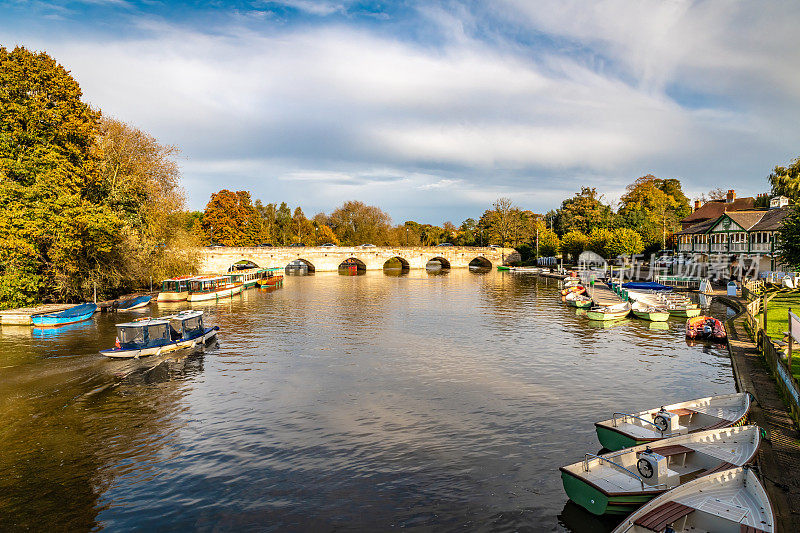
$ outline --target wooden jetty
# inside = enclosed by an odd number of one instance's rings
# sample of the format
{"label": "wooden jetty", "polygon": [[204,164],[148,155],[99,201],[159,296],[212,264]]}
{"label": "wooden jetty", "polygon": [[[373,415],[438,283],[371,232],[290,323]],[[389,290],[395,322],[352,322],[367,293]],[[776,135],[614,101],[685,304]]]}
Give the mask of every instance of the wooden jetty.
{"label": "wooden jetty", "polygon": [[600,306],[610,306],[625,302],[625,300],[604,284],[597,283],[587,288],[587,292],[592,299],[595,305]]}

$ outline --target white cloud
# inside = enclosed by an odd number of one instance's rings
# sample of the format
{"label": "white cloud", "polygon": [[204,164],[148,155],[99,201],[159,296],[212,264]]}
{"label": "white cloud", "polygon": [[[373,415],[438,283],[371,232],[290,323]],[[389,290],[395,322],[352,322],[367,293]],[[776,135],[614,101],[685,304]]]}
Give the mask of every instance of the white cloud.
{"label": "white cloud", "polygon": [[[800,143],[793,119],[800,110],[800,83],[795,67],[800,57],[787,29],[799,16],[780,18],[773,3],[760,11],[748,4],[608,1],[592,4],[564,1],[536,3],[508,0],[501,15],[532,34],[548,35],[556,44],[531,47],[508,40],[482,41],[471,37],[477,18],[463,8],[451,14],[434,7],[419,10],[441,28],[444,39],[439,46],[425,46],[349,26],[328,25],[258,33],[239,27],[214,27],[212,32],[193,31],[150,18],[135,21],[143,37],[102,42],[81,38],[25,41],[32,47],[45,49],[74,72],[88,100],[112,115],[150,131],[162,141],[180,146],[187,160],[183,165],[193,206],[203,206],[210,192],[224,186],[252,189],[254,197],[280,193],[291,203],[327,208],[353,194],[410,217],[417,207],[461,204],[464,211],[501,194],[530,203],[529,207],[543,211],[558,204],[565,191],[578,190],[579,180],[615,194],[636,177],[650,172],[684,179],[686,189],[699,191],[718,186],[749,186],[754,194],[766,186],[755,183]],[[282,3],[324,15],[346,8],[337,2],[313,3],[292,0]]]}

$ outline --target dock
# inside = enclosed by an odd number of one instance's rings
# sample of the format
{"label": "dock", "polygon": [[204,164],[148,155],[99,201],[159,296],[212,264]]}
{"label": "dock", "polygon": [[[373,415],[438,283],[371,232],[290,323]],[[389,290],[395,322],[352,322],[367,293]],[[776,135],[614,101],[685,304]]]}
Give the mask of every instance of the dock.
{"label": "dock", "polygon": [[592,299],[595,305],[602,307],[616,305],[624,302],[624,300],[608,287],[603,284],[597,283],[592,286],[587,287],[587,293]]}

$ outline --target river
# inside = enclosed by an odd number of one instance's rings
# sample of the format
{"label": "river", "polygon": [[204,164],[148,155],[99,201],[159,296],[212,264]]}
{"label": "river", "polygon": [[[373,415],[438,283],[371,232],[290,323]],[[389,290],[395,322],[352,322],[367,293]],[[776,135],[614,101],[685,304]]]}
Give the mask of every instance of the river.
{"label": "river", "polygon": [[[53,331],[3,326],[0,338],[0,529],[91,530],[365,530],[412,529],[506,531],[602,531],[614,526],[567,503],[557,468],[600,450],[592,424],[616,411],[636,410],[702,396],[735,392],[729,358],[723,349],[686,345],[681,320],[671,320],[664,331],[635,318],[598,328],[557,299],[557,282],[529,275],[498,272],[477,273],[462,269],[433,275],[421,270],[394,277],[377,271],[353,277],[329,273],[287,277],[283,288],[270,292],[254,289],[230,300],[193,306],[206,312],[206,324],[220,326],[218,342],[193,355],[136,361],[108,360],[96,352],[114,345],[114,324],[144,314],[97,314],[91,321]],[[152,316],[186,308],[188,304],[151,305]],[[724,315],[727,308],[712,302],[711,314]]]}

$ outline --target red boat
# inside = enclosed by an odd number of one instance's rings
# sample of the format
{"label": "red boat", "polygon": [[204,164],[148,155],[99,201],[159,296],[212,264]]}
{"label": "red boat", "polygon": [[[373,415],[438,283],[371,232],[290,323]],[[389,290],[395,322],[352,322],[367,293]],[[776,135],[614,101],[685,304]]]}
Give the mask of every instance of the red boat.
{"label": "red boat", "polygon": [[721,340],[726,338],[727,336],[724,326],[718,319],[707,316],[698,316],[688,319],[686,325],[686,336],[691,339],[710,340]]}

